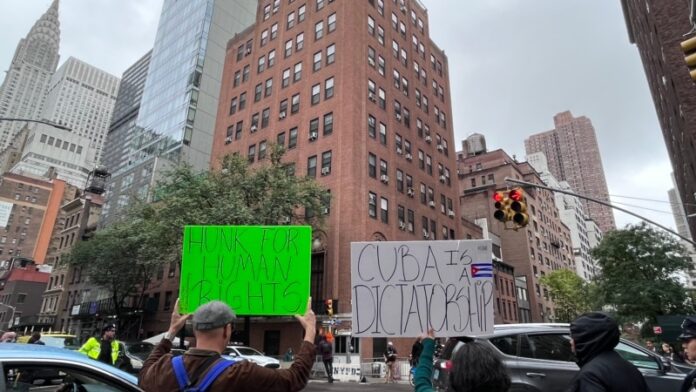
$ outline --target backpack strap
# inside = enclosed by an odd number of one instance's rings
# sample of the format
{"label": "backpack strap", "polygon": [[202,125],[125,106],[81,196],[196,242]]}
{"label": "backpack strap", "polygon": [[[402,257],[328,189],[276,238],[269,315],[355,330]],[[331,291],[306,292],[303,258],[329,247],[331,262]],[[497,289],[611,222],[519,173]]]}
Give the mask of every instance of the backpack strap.
{"label": "backpack strap", "polygon": [[199,384],[198,382],[197,389],[198,391],[205,392],[225,370],[231,366],[235,365],[239,361],[235,361],[223,359],[215,363],[210,371],[207,372],[205,376]]}
{"label": "backpack strap", "polygon": [[190,386],[190,381],[187,373],[183,363],[183,356],[172,357],[172,364],[177,381],[179,385],[179,390],[183,391]]}

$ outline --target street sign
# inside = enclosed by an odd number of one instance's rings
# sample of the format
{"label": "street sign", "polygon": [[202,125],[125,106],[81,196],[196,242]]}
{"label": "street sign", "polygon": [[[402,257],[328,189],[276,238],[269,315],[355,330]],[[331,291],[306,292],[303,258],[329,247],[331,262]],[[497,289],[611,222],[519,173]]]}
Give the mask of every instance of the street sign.
{"label": "street sign", "polygon": [[654,326],[653,329],[654,334],[658,335],[662,334],[662,330],[661,326]]}
{"label": "street sign", "polygon": [[180,290],[180,306],[183,313],[192,313],[201,305],[213,300],[220,300],[230,305],[237,315],[250,316],[303,314],[306,310],[310,287],[311,247],[312,234],[310,226],[185,226],[184,233]]}

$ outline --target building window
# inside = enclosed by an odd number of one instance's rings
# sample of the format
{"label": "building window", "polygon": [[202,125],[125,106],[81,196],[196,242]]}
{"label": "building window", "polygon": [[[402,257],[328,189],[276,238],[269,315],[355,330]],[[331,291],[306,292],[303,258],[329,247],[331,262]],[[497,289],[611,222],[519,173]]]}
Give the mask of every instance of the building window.
{"label": "building window", "polygon": [[287,17],[287,25],[286,29],[291,29],[295,24],[295,12],[290,12]]}
{"label": "building window", "polygon": [[378,72],[381,76],[385,76],[385,70],[386,66],[385,64],[385,60],[380,54],[378,57],[377,67],[378,65]]}
{"label": "building window", "polygon": [[426,188],[425,184],[421,183],[420,184],[420,201],[422,204],[426,204],[427,203],[427,199]]}
{"label": "building window", "polygon": [[396,187],[398,192],[403,193],[404,191],[404,180],[403,171],[402,171],[398,169],[396,171]]}
{"label": "building window", "polygon": [[235,140],[239,140],[241,138],[243,129],[243,121],[239,121],[238,123],[237,121],[235,132]]}
{"label": "building window", "polygon": [[329,99],[333,97],[334,95],[334,77],[331,77],[325,81],[325,99]]}
{"label": "building window", "polygon": [[316,10],[319,11],[324,8],[325,2],[325,0],[316,0]]}
{"label": "building window", "polygon": [[296,94],[292,96],[291,101],[291,113],[294,114],[298,112],[300,107],[300,95],[298,94]]}
{"label": "building window", "polygon": [[318,133],[319,125],[319,120],[320,119],[316,118],[310,121],[309,133],[310,135],[310,141],[315,141],[318,137],[319,131]]}
{"label": "building window", "polygon": [[299,33],[296,37],[296,38],[295,50],[298,52],[303,49],[304,43],[304,33]]}
{"label": "building window", "polygon": [[273,80],[272,78],[266,80],[265,85],[264,95],[265,97],[269,97],[272,93],[272,88]]}
{"label": "building window", "polygon": [[380,205],[381,207],[381,221],[384,223],[388,223],[389,219],[388,218],[388,200],[382,196]]}
{"label": "building window", "polygon": [[326,64],[329,65],[334,63],[335,61],[335,53],[336,49],[335,44],[332,44],[327,47],[326,60]]}
{"label": "building window", "polygon": [[270,108],[266,108],[262,111],[261,128],[265,128],[268,127],[269,123],[270,113]]}
{"label": "building window", "polygon": [[294,65],[294,73],[293,82],[298,82],[300,79],[301,81],[302,73],[302,63],[300,62]]}
{"label": "building window", "polygon": [[315,84],[317,85],[312,86],[311,93],[311,104],[314,105],[318,104],[320,101],[321,92],[321,88],[320,84]]}
{"label": "building window", "polygon": [[429,175],[433,175],[432,159],[430,155],[426,155],[426,170]]}
{"label": "building window", "polygon": [[270,39],[273,40],[276,38],[277,38],[278,30],[278,25],[279,24],[275,23],[271,26],[271,32]]}
{"label": "building window", "polygon": [[374,154],[370,153],[368,155],[368,175],[373,178],[376,178],[376,157]]}
{"label": "building window", "polygon": [[378,97],[378,104],[381,109],[385,110],[386,108],[386,91],[381,88],[379,88]]}
{"label": "building window", "polygon": [[285,88],[289,86],[290,76],[290,69],[288,68],[289,69],[285,69],[282,74],[282,84],[281,82],[282,88]]}
{"label": "building window", "polygon": [[316,177],[317,161],[317,156],[315,155],[308,158],[307,169],[307,177],[311,177],[314,178]]}
{"label": "building window", "polygon": [[419,164],[419,168],[422,170],[426,169],[425,168],[425,155],[423,151],[419,149],[418,154]]}
{"label": "building window", "polygon": [[387,130],[386,125],[380,122],[379,127],[379,137],[380,143],[386,146],[387,144]]}
{"label": "building window", "polygon": [[285,132],[278,133],[276,143],[280,146],[285,147]]}
{"label": "building window", "polygon": [[336,13],[332,13],[334,14],[329,15],[327,21],[327,29],[329,33],[333,32],[336,28]]}
{"label": "building window", "polygon": [[[233,87],[237,87],[240,85],[241,81],[241,71],[236,71],[234,77]],[[41,142],[43,143],[45,139],[45,135],[42,135],[42,140]]]}
{"label": "building window", "polygon": [[323,133],[324,135],[328,135],[332,133],[333,129],[333,113],[331,112],[326,114],[325,114],[323,118],[323,125],[324,123]]}
{"label": "building window", "polygon": [[376,138],[376,119],[372,115],[368,115],[368,136],[372,138]]}
{"label": "building window", "polygon": [[306,6],[304,5],[302,5],[298,10],[298,23],[300,23],[304,21],[305,19],[306,10]]}
{"label": "building window", "polygon": [[257,73],[260,73],[264,71],[265,69],[265,56],[261,56],[258,60],[257,71]]}
{"label": "building window", "polygon": [[377,38],[380,45],[384,46],[385,40],[384,29],[380,26],[378,26],[377,31]]}
{"label": "building window", "polygon": [[252,163],[255,161],[256,147],[255,143],[254,145],[250,145],[248,149],[248,160],[251,164]]}
{"label": "building window", "polygon": [[243,74],[242,78],[243,82],[247,82],[249,80],[250,72],[250,67],[249,65],[245,65],[243,69]]}
{"label": "building window", "polygon": [[368,34],[372,36],[374,36],[375,30],[375,20],[370,16],[368,16]]}
{"label": "building window", "polygon": [[315,72],[321,69],[322,61],[322,51],[318,51],[320,52],[316,52],[313,56],[313,71]]}
{"label": "building window", "polygon": [[324,22],[322,21],[320,21],[315,24],[315,40],[318,40],[322,38],[324,33]]}
{"label": "building window", "polygon": [[290,40],[286,41],[285,46],[284,54],[285,58],[287,58],[292,55],[293,41],[291,38]]}
{"label": "building window", "polygon": [[279,111],[279,119],[281,120],[285,118],[287,114],[288,99],[285,99],[280,102]]}
{"label": "building window", "polygon": [[376,219],[377,217],[377,196],[374,192],[369,192],[368,195],[368,213],[371,218]]}
{"label": "building window", "polygon": [[380,177],[383,179],[388,178],[388,163],[384,160],[380,160]]}
{"label": "building window", "polygon": [[269,37],[269,33],[267,29],[262,31],[261,38],[260,46],[262,47],[268,43]]}
{"label": "building window", "polygon": [[414,211],[409,209],[408,211],[407,209],[407,228],[410,233],[414,233],[414,226],[415,216]]}
{"label": "building window", "polygon": [[236,113],[237,109],[237,97],[233,97],[230,103],[229,115],[232,115]]}
{"label": "building window", "polygon": [[260,83],[255,86],[255,89],[254,102],[256,102],[260,101],[262,96],[263,87],[264,86]]}
{"label": "building window", "polygon": [[164,306],[163,309],[165,311],[171,310],[172,304],[172,291],[169,291],[165,292]]}
{"label": "building window", "polygon": [[289,134],[288,149],[292,149],[296,147],[297,145],[297,141],[298,131],[297,127],[290,129]]}
{"label": "building window", "polygon": [[327,151],[323,153],[322,154],[322,160],[321,173],[322,175],[326,175],[330,174],[331,170],[332,152],[333,151]]}

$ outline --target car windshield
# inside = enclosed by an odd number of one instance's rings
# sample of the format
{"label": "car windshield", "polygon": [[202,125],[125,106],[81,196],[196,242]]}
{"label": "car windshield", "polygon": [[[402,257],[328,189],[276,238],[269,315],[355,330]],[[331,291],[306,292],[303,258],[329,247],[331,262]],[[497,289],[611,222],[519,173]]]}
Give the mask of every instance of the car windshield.
{"label": "car windshield", "polygon": [[242,356],[254,355],[260,356],[264,354],[262,354],[258,351],[252,348],[244,347],[236,347],[236,349]]}
{"label": "car windshield", "polygon": [[135,343],[133,344],[128,344],[127,346],[128,353],[142,360],[145,361],[154,348],[154,345],[150,343]]}
{"label": "car windshield", "polygon": [[75,349],[79,348],[76,337],[61,337],[47,336],[43,335],[41,339],[47,346],[70,349]]}

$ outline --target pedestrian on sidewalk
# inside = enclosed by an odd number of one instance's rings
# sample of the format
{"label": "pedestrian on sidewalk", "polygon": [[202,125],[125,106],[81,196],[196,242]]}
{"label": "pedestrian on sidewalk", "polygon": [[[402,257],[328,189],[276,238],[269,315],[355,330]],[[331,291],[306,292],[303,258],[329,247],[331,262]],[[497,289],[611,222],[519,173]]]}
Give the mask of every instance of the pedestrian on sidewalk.
{"label": "pedestrian on sidewalk", "polygon": [[[449,387],[448,391],[459,392],[507,392],[511,386],[511,381],[501,361],[489,347],[476,341],[464,343],[452,359],[452,368],[448,380]],[[433,358],[435,349],[434,330],[430,329],[422,341],[423,349],[419,359],[414,378],[415,392],[433,392],[432,380],[433,366]]]}
{"label": "pedestrian on sidewalk", "polygon": [[329,383],[333,383],[333,350],[332,345],[327,338],[325,334],[321,339],[318,345],[318,351],[322,358],[323,363],[326,371],[327,377]]}
{"label": "pedestrian on sidewalk", "polygon": [[580,370],[572,382],[569,391],[576,392],[596,391],[613,392],[631,391],[636,392],[648,392],[649,390],[641,372],[632,364],[621,357],[614,349],[619,342],[620,332],[617,324],[612,318],[601,312],[591,312],[582,315],[572,322],[570,327],[571,339],[571,348],[575,354]]}
{"label": "pedestrian on sidewalk", "polygon": [[383,355],[384,356],[387,369],[385,380],[385,383],[396,382],[395,373],[395,366],[397,358],[397,351],[394,347],[391,341],[388,344],[386,349]]}
{"label": "pedestrian on sidewalk", "polygon": [[[304,316],[295,316],[305,330],[304,339],[290,369],[273,369],[262,367],[246,360],[227,360],[222,358],[221,354],[227,346],[233,331],[234,314],[228,305],[219,301],[212,301],[200,306],[193,315],[180,315],[179,310],[179,300],[176,301],[168,331],[146,360],[139,375],[139,386],[147,392],[181,391],[193,388],[203,391],[215,392],[232,391],[272,392],[299,391],[306,387],[315,354],[314,341],[316,333],[316,317],[312,311],[310,298]],[[170,353],[173,339],[191,317],[197,346],[176,357]]]}

